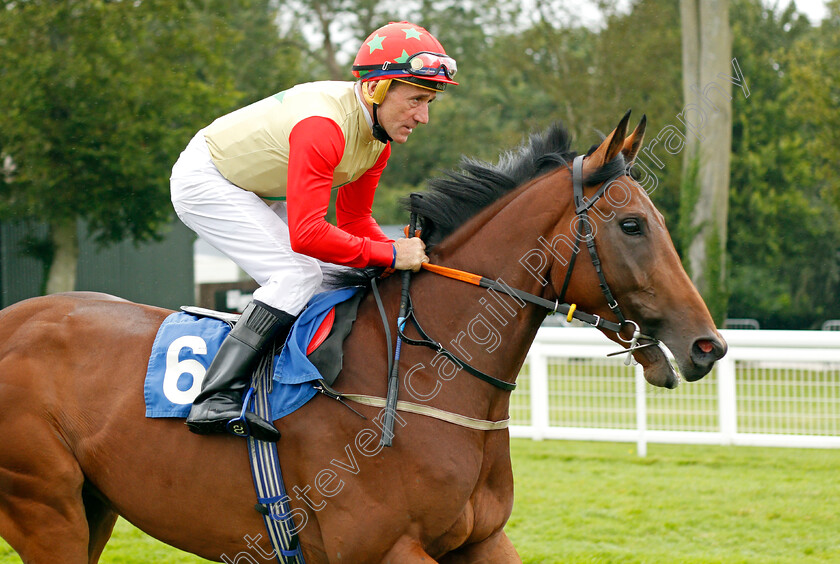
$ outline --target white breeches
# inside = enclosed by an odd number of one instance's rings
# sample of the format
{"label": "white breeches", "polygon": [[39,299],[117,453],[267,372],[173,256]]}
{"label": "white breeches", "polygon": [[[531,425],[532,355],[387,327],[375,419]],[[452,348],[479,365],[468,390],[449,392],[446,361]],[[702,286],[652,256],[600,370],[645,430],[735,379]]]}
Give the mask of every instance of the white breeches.
{"label": "white breeches", "polygon": [[321,285],[323,263],[313,258],[292,251],[284,201],[268,203],[253,193],[237,187],[222,176],[213,163],[202,130],[190,142],[173,167],[170,183],[172,203],[179,218],[200,237],[227,256],[261,286],[254,292],[254,299],[297,316]]}

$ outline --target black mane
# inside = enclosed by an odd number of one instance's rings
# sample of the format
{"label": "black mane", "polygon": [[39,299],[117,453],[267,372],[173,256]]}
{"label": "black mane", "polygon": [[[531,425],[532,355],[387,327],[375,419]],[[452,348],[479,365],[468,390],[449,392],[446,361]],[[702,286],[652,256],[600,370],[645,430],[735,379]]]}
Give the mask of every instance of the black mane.
{"label": "black mane", "polygon": [[[483,209],[520,186],[557,168],[568,167],[577,154],[570,149],[571,137],[568,131],[557,122],[542,133],[530,135],[528,141],[515,150],[503,153],[496,165],[466,157],[461,160],[461,170],[446,172],[444,176],[428,180],[428,191],[415,193],[402,201],[408,211],[417,213],[423,240],[430,246],[439,243]],[[346,286],[364,284],[371,277],[379,274],[383,269],[368,268],[351,270],[330,278],[328,284],[336,286]],[[584,185],[597,185],[618,174],[625,168],[624,157],[620,155],[584,179]],[[598,146],[592,146],[590,153]]]}
{"label": "black mane", "polygon": [[[530,135],[529,140],[517,149],[503,153],[496,165],[464,157],[461,162],[461,170],[445,172],[445,176],[428,180],[429,191],[412,194],[411,198],[404,201],[408,210],[417,213],[424,241],[430,245],[439,243],[480,211],[500,198],[522,185],[560,167],[568,167],[577,154],[570,149],[571,135],[560,123],[555,123],[542,133]],[[585,179],[585,185],[596,185],[612,177],[625,167],[621,155]]]}

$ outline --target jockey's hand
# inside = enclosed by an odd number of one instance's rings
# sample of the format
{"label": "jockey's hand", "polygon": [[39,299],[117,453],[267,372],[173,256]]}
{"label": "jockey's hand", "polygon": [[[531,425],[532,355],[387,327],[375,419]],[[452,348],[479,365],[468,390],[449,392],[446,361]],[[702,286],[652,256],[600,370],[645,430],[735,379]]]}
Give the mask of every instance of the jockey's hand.
{"label": "jockey's hand", "polygon": [[396,257],[395,268],[398,270],[410,270],[415,272],[419,271],[422,263],[430,261],[425,253],[425,243],[417,236],[412,238],[396,240],[394,244],[397,253]]}

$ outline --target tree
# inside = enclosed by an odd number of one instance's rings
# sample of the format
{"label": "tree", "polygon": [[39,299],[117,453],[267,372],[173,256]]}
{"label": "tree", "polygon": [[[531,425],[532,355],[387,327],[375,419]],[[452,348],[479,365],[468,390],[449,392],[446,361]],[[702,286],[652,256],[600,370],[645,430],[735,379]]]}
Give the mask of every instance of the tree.
{"label": "tree", "polygon": [[[215,0],[202,12],[208,26],[224,26],[231,35],[221,54],[231,75],[236,89],[240,95],[235,105],[240,106],[259,100],[288,88],[301,81],[310,79],[308,75],[304,74],[303,61],[306,52],[304,39],[299,29],[293,27],[281,33],[277,23],[279,12],[286,13],[287,5],[286,0]],[[218,116],[207,116],[212,119]]]}
{"label": "tree", "polygon": [[[95,240],[104,245],[127,238],[139,242],[155,238],[172,217],[168,194],[168,175],[174,160],[197,129],[237,105],[243,95],[236,85],[248,78],[238,73],[237,61],[227,57],[247,36],[224,20],[237,10],[266,10],[269,3],[250,0],[199,4],[161,1],[109,2],[98,0],[69,0],[65,2],[1,0],[0,39],[3,55],[0,59],[0,97],[4,102],[4,112],[0,113],[0,156],[7,165],[0,186],[0,217],[13,220],[30,219],[48,224],[49,236],[43,258],[50,263],[46,285],[47,293],[74,289],[77,252],[77,221],[82,220]],[[295,68],[295,56],[284,61],[287,69]]]}
{"label": "tree", "polygon": [[284,5],[283,17],[286,29],[296,29],[307,28],[307,40],[298,41],[298,49],[305,54],[308,69],[304,78],[308,80],[348,80],[352,78],[350,66],[343,58],[355,56],[353,48],[358,47],[371,31],[389,21],[403,19],[398,16],[389,17],[384,14],[384,5],[374,0],[291,0]]}
{"label": "tree", "polygon": [[840,277],[840,215],[836,206],[831,205],[831,188],[837,185],[823,167],[838,145],[829,139],[836,134],[837,68],[828,51],[837,33],[824,33],[827,27],[815,28],[791,4],[781,9],[768,8],[758,0],[734,0],[732,26],[735,39],[733,49],[752,92],[749,98],[734,96],[733,133],[728,250],[730,258],[728,273],[730,294],[729,307],[731,317],[756,317],[765,328],[795,329],[818,328],[824,319],[840,317],[840,306],[836,299]]}
{"label": "tree", "polygon": [[[501,152],[516,147],[527,135],[560,120],[576,135],[576,149],[584,151],[630,107],[638,117],[647,113],[650,133],[673,121],[681,106],[678,8],[671,0],[640,0],[632,4],[629,14],[607,7],[606,28],[600,31],[583,28],[556,5],[541,1],[529,21],[517,26],[511,22],[524,21],[515,4],[489,1],[478,3],[435,3],[435,9],[420,11],[430,16],[421,23],[437,34],[448,50],[459,61],[458,85],[441,97],[431,110],[431,123],[416,130],[408,144],[395,148],[375,201],[375,216],[393,221],[406,221],[399,204],[400,195],[421,188],[426,179],[456,166],[462,154],[495,162]],[[656,169],[659,187],[652,195],[667,217],[676,222],[680,170],[678,158],[663,152],[664,170]]]}
{"label": "tree", "polygon": [[[686,145],[684,149],[683,181],[681,195],[680,232],[686,269],[706,302],[715,320],[720,323],[726,315],[727,302],[725,269],[732,118],[731,103],[731,83],[721,77],[731,76],[731,33],[729,27],[729,0],[681,0],[683,83],[685,106],[679,117],[685,126]],[[721,92],[710,102],[711,92],[705,90],[712,84]]]}
{"label": "tree", "polygon": [[803,125],[803,138],[807,152],[816,161],[815,180],[826,197],[840,210],[840,185],[836,180],[840,175],[840,114],[836,111],[840,103],[840,5],[840,0],[833,0],[827,3],[828,15],[817,29],[811,29],[794,43],[789,51],[780,57],[789,72],[791,82],[797,85],[794,96],[785,107],[790,118]]}
{"label": "tree", "polygon": [[[588,101],[581,102],[598,118],[596,125],[602,129],[612,127],[612,122],[627,109],[633,109],[634,119],[639,119],[643,113],[647,116],[646,143],[651,152],[641,154],[636,161],[639,169],[647,167],[646,173],[655,175],[644,183],[652,198],[672,229],[678,225],[681,175],[681,154],[672,154],[663,148],[661,140],[655,147],[655,139],[673,125],[679,125],[677,117],[683,108],[682,91],[680,16],[679,5],[671,0],[636,0],[626,14],[614,9],[609,9],[605,27],[598,35],[596,60],[602,62],[598,71],[599,83],[592,91]],[[591,134],[583,130],[584,139],[591,139]]]}

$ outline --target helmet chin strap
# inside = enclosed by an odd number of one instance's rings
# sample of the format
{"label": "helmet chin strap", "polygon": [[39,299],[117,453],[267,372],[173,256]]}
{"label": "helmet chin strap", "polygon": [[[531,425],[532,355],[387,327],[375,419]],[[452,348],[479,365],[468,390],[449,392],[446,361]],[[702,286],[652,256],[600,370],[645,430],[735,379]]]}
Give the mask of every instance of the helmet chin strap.
{"label": "helmet chin strap", "polygon": [[368,85],[363,83],[362,88],[362,94],[364,98],[372,107],[372,119],[373,121],[372,132],[373,137],[384,144],[393,140],[379,122],[378,117],[378,107],[384,99],[387,92],[391,84],[391,79],[377,81],[373,94],[370,93]]}
{"label": "helmet chin strap", "polygon": [[373,118],[372,134],[374,138],[383,143],[394,141],[388,134],[378,121],[377,112],[379,104],[374,103],[372,112]]}

